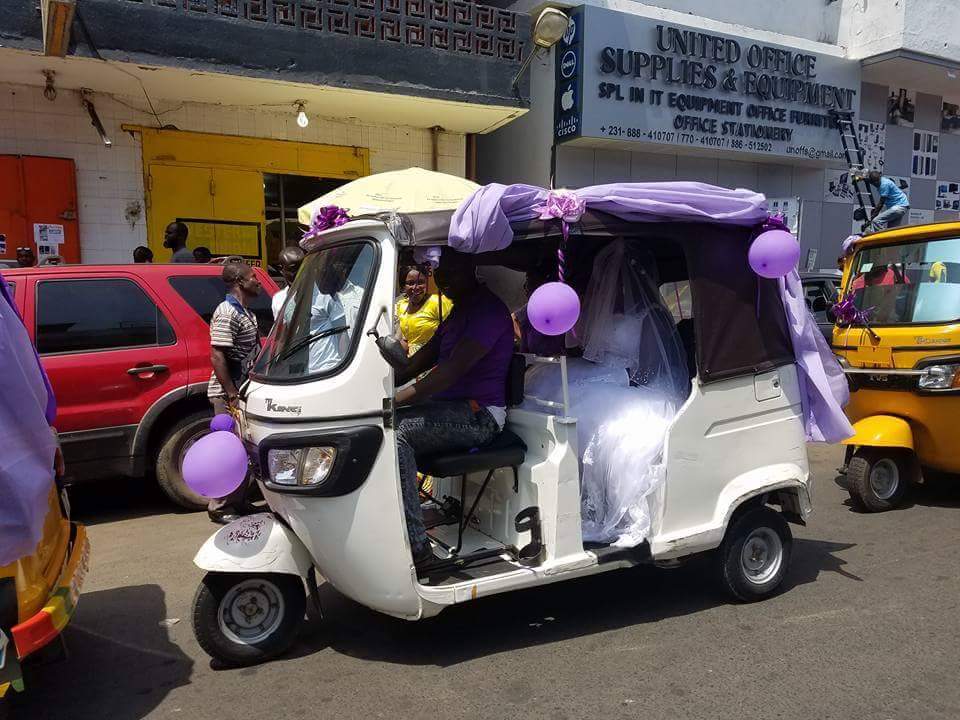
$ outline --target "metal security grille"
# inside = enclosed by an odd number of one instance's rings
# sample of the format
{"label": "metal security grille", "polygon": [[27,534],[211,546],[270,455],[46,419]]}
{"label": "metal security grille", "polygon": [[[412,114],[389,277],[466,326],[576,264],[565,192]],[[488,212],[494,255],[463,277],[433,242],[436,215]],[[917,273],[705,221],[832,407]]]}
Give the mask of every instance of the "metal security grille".
{"label": "metal security grille", "polygon": [[305,32],[360,38],[379,43],[396,44],[508,61],[519,62],[528,33],[524,23],[518,22],[518,13],[462,0],[123,0],[123,2],[166,8],[173,12],[196,15],[213,15],[244,23],[293,28]]}

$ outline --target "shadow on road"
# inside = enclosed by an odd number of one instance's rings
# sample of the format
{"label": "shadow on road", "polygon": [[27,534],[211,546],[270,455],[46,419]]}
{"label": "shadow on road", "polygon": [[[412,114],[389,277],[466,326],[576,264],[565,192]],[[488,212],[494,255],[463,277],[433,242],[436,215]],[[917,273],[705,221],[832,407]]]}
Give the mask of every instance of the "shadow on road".
{"label": "shadow on road", "polygon": [[908,497],[914,504],[929,507],[952,508],[960,508],[960,475],[955,475],[925,471],[925,484],[912,488]]}
{"label": "shadow on road", "polygon": [[25,691],[10,698],[11,717],[38,720],[69,718],[73,720],[140,720],[152,712],[171,690],[189,683],[194,662],[167,638],[167,630],[158,624],[167,617],[164,593],[158,585],[142,585],[82,594],[76,615],[65,632],[67,657],[29,662],[24,667]]}
{"label": "shadow on road", "polygon": [[[302,657],[327,646],[348,656],[383,662],[446,667],[491,655],[694,614],[729,603],[720,590],[711,556],[702,556],[675,570],[644,567],[563,582],[538,588],[499,595],[447,609],[434,619],[411,623],[386,617],[355,604],[328,586],[321,587],[321,598],[327,622],[309,622],[303,629],[300,642],[287,657]],[[794,546],[794,561],[786,584],[787,589],[815,581],[820,572],[836,572],[855,581],[861,579],[843,570],[844,561],[833,554],[853,545],[796,539]]]}
{"label": "shadow on road", "polygon": [[116,478],[111,479],[86,482],[70,486],[68,492],[71,504],[71,513],[72,519],[88,525],[97,525],[102,523],[175,513],[188,512],[178,507],[168,500],[153,481],[142,479]]}

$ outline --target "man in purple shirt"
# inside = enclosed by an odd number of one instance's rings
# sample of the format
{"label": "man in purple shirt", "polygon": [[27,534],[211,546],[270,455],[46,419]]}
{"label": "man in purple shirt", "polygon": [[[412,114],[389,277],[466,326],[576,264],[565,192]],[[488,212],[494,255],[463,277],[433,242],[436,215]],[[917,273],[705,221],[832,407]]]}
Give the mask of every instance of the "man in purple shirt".
{"label": "man in purple shirt", "polygon": [[397,411],[397,443],[406,519],[415,564],[422,567],[434,558],[423,523],[417,480],[416,454],[427,455],[481,447],[491,442],[502,430],[506,417],[506,385],[513,348],[513,324],[509,311],[502,301],[477,280],[471,256],[445,248],[435,279],[442,292],[454,301],[454,309],[429,342],[411,358],[408,366],[397,374],[397,385],[420,378],[397,393],[396,402],[404,406]]}

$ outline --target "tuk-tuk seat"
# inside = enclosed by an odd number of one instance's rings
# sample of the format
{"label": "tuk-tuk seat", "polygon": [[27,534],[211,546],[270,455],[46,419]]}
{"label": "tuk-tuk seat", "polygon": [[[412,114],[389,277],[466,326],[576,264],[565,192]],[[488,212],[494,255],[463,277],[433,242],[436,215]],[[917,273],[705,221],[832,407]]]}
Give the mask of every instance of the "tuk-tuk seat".
{"label": "tuk-tuk seat", "polygon": [[524,462],[526,447],[522,440],[510,430],[504,429],[493,441],[484,447],[418,459],[417,463],[419,472],[436,477],[455,477],[467,474],[519,466]]}

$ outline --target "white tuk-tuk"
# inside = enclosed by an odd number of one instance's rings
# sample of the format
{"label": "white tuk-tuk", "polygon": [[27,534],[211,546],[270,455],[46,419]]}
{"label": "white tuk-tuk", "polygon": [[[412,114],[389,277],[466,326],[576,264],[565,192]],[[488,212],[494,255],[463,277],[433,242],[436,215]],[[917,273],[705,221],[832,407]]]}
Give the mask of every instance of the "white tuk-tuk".
{"label": "white tuk-tuk", "polygon": [[[647,485],[636,498],[643,534],[587,535],[582,476],[597,469],[578,442],[593,442],[607,426],[578,439],[577,405],[590,391],[587,384],[577,386],[571,363],[587,363],[581,358],[527,356],[512,364],[505,431],[488,447],[418,459],[418,469],[438,479],[425,514],[430,540],[442,560],[420,574],[414,565],[404,519],[395,434],[394,373],[375,340],[392,331],[399,268],[421,250],[448,245],[451,212],[361,218],[325,232],[306,244],[307,255],[280,317],[241,395],[239,430],[270,511],[237,520],[211,536],[194,560],[206,573],[195,598],[194,627],[198,641],[209,655],[228,664],[254,664],[284,651],[296,638],[308,595],[316,600],[319,575],[343,594],[376,611],[410,620],[429,618],[448,606],[501,593],[646,563],[671,564],[698,553],[715,552],[718,580],[739,601],[757,600],[777,591],[788,571],[792,538],[788,522],[803,524],[811,509],[811,487],[805,444],[810,428],[805,386],[817,385],[796,351],[802,334],[818,332],[795,282],[801,317],[792,316],[791,282],[758,278],[747,263],[748,246],[767,215],[762,195],[688,184],[695,193],[745,193],[753,198],[755,215],[735,223],[702,216],[660,214],[643,223],[590,207],[567,229],[560,221],[532,219],[511,222],[512,241],[496,250],[476,252],[477,267],[502,298],[523,284],[523,271],[564,253],[565,279],[586,301],[597,256],[614,243],[621,243],[624,264],[643,256],[645,283],[657,285],[656,311],[673,318],[665,332],[683,355],[683,397],[658,424],[637,423],[614,440],[620,450],[647,432],[660,432],[649,456]],[[332,293],[346,294],[344,278],[357,308],[349,325],[319,330],[311,318]],[[528,375],[556,373],[552,397],[532,397],[524,388],[525,365]],[[623,384],[625,394],[650,380],[639,373]],[[618,297],[611,311],[623,312],[624,297]]]}

